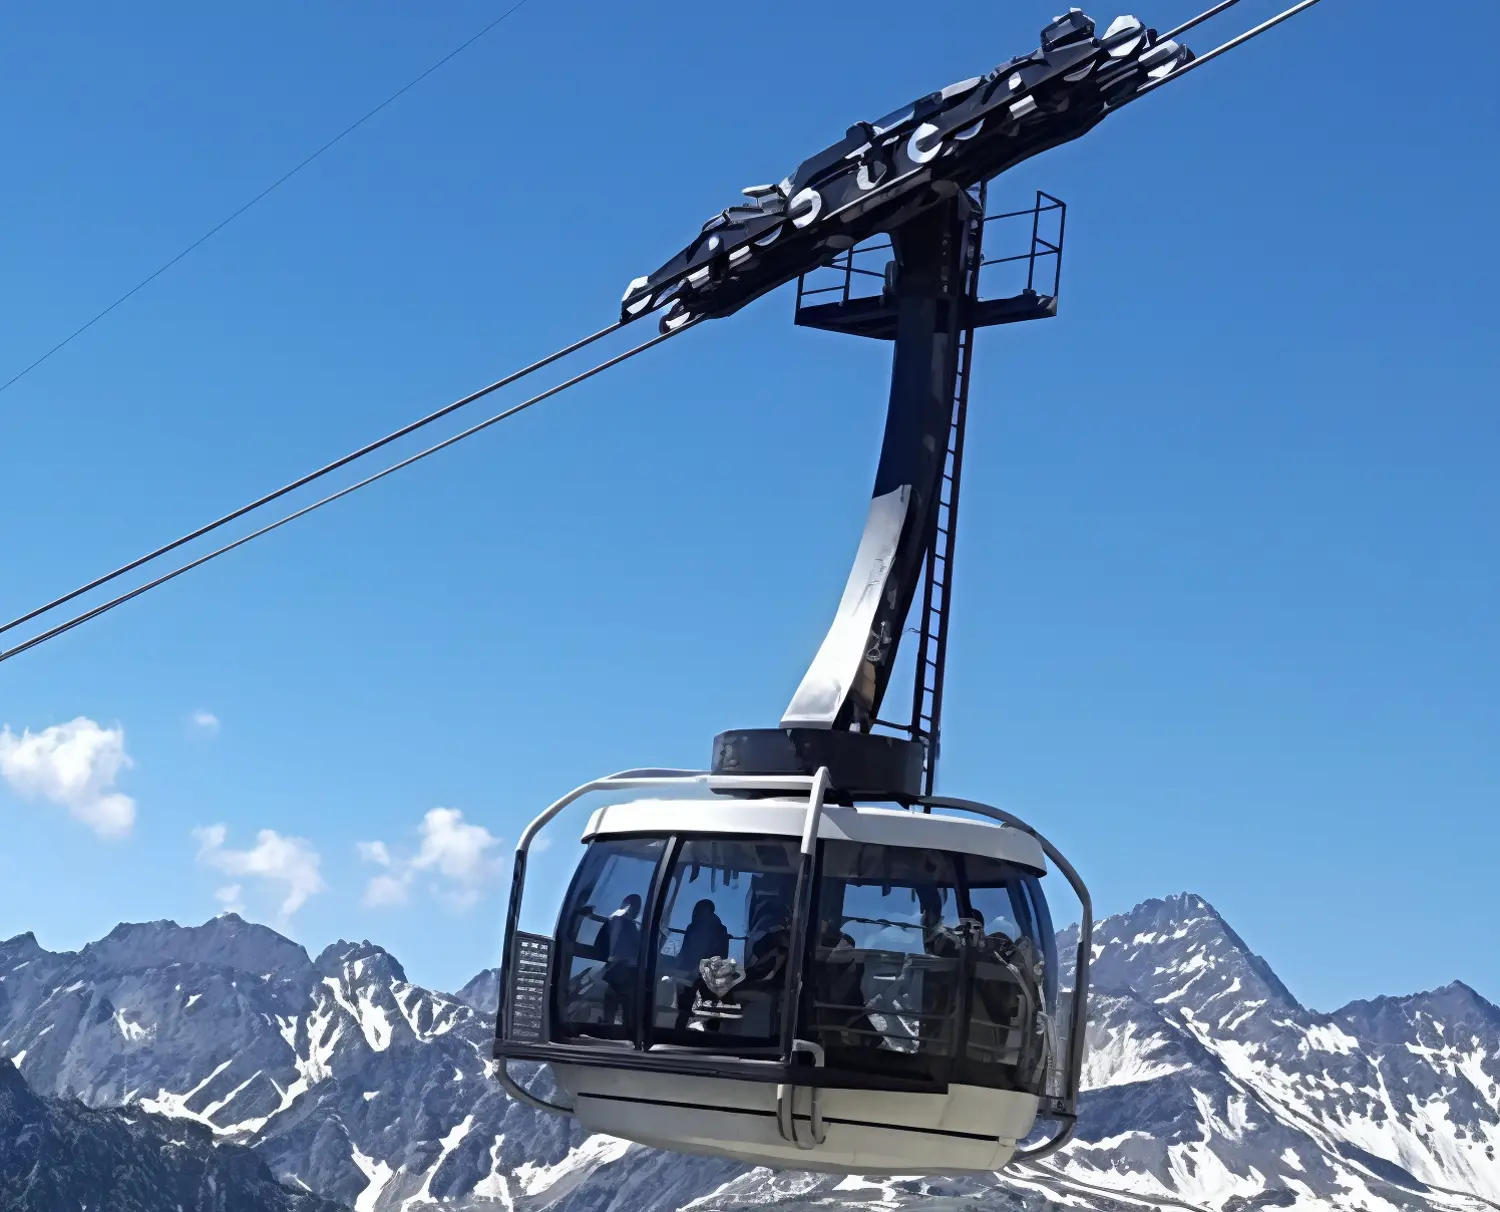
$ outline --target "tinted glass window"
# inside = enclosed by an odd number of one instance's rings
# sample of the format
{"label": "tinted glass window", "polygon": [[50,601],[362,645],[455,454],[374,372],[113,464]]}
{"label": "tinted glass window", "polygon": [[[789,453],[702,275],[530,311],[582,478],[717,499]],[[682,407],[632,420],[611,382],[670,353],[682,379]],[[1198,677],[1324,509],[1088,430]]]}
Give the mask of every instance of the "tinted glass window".
{"label": "tinted glass window", "polygon": [[795,896],[798,847],[794,839],[739,839],[690,837],[681,844],[666,881],[659,919],[653,1005],[656,1041],[712,1047],[769,1046],[779,1042],[786,980],[791,916]]}
{"label": "tinted glass window", "polygon": [[555,1009],[558,1038],[583,1035],[601,1038],[631,1039],[637,1030],[635,1009],[642,956],[641,935],[644,908],[666,842],[660,838],[596,841],[589,845],[564,902],[557,934],[560,947]]}
{"label": "tinted glass window", "polygon": [[823,844],[820,885],[812,929],[813,963],[809,1017],[810,1036],[825,1049],[828,1065],[940,1080],[955,1049],[964,957],[959,925],[956,871],[951,857],[941,852],[829,841]]}
{"label": "tinted glass window", "polygon": [[1035,938],[1043,971],[1042,981],[1045,1005],[1049,1012],[1056,1013],[1058,1004],[1058,981],[1059,973],[1056,950],[1056,934],[1046,900],[1037,877],[1028,875],[1022,880],[1031,905],[1035,928]]}
{"label": "tinted glass window", "polygon": [[1056,947],[1056,934],[1049,909],[1038,878],[1027,875],[1024,881],[1035,914],[1042,969],[1042,1000],[1045,1010],[1041,1018],[1042,1045],[1048,1054],[1041,1083],[1044,1095],[1059,1099],[1063,1096],[1066,1084],[1065,1075],[1070,1063],[1072,998],[1064,1002],[1059,994],[1060,967]]}
{"label": "tinted glass window", "polygon": [[970,914],[978,924],[972,943],[973,966],[970,1003],[960,1078],[978,1084],[1004,1086],[1040,1092],[1052,1052],[1049,1013],[1055,1005],[1056,967],[1048,961],[1053,952],[1050,919],[1039,918],[1038,905],[1045,914],[1034,877],[1008,863],[968,854],[963,858]]}

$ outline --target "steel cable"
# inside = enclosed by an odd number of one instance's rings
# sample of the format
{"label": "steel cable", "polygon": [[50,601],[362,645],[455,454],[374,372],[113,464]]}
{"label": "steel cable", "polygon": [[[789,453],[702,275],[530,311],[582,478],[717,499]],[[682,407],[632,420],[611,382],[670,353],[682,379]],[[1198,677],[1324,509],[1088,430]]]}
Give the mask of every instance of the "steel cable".
{"label": "steel cable", "polygon": [[[691,321],[676,329],[656,336],[598,364],[558,384],[340,490],[280,518],[150,581],[78,615],[0,653],[1,663],[63,634],[143,594],[320,508],[388,476],[480,432],[686,331],[699,321]],[[43,608],[23,617],[32,617],[48,608]],[[96,585],[110,578],[101,578]],[[195,533],[205,533],[210,527]]]}
{"label": "steel cable", "polygon": [[[1117,110],[1162,86],[1175,80],[1249,41],[1320,2],[1320,0],[1300,0],[1296,4],[1271,18],[1202,54],[1163,77],[1149,81],[1118,106],[1112,107]],[[1207,18],[1228,5],[1220,4],[1206,14],[1180,28],[1185,28]]]}
{"label": "steel cable", "polygon": [[261,201],[329,150],[518,11],[528,0],[518,1],[440,59],[324,143],[238,208],[80,326],[0,385],[1,394],[52,357]]}
{"label": "steel cable", "polygon": [[566,356],[579,350],[620,329],[624,325],[615,323],[565,347],[527,366],[410,423],[253,501],[47,603],[0,625],[1,635],[156,559],[413,432]]}

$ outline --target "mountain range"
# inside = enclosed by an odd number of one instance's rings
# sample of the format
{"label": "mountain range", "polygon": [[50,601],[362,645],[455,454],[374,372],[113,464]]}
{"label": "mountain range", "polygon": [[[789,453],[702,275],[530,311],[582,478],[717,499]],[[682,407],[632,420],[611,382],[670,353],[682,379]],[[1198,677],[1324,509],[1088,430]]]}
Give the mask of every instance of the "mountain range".
{"label": "mountain range", "polygon": [[141,1114],[132,1109],[91,1109],[75,1099],[45,1099],[31,1091],[11,1061],[0,1058],[0,1208],[8,1212],[58,1212],[62,1209],[104,1208],[111,1212],[153,1212],[160,1208],[190,1208],[197,1212],[338,1212],[339,1205],[282,1185],[251,1149],[217,1143],[211,1130],[195,1124]]}
{"label": "mountain range", "polygon": [[[191,928],[168,922],[124,924],[76,952],[48,952],[28,933],[0,943],[0,1057],[0,1136],[0,1204],[38,1141],[66,1151],[86,1184],[94,1158],[117,1158],[122,1182],[165,1166],[157,1188],[198,1192],[121,1208],[303,1209],[292,1200],[316,1198],[362,1212],[499,1209],[509,1212],[728,1212],[747,1208],[982,1209],[1199,1209],[1230,1212],[1266,1207],[1473,1212],[1500,1208],[1500,1010],[1465,985],[1353,1003],[1328,1015],[1306,1009],[1203,898],[1188,894],[1148,902],[1096,924],[1088,1053],[1078,1138],[1059,1156],[999,1175],[889,1180],[783,1173],[635,1148],[509,1101],[495,1084],[489,1050],[499,980],[492,969],[451,995],[412,985],[396,958],[371,942],[336,942],[316,957],[271,929],[228,914]],[[239,1175],[246,1203],[203,1202],[216,1166]],[[546,1072],[517,1073],[546,1093]]]}

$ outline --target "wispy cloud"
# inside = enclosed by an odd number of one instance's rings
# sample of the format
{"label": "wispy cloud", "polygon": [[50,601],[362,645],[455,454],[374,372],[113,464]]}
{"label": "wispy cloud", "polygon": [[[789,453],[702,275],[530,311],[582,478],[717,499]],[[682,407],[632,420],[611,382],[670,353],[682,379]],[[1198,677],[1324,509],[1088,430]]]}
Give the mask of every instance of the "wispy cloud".
{"label": "wispy cloud", "polygon": [[0,775],[22,798],[45,800],[66,807],[72,816],[88,825],[99,837],[115,839],[129,835],[137,813],[134,799],[114,789],[118,774],[134,765],[127,753],[122,728],[106,728],[83,716],[34,734],[27,729],[18,737],[7,727],[0,731]]}
{"label": "wispy cloud", "polygon": [[403,856],[396,853],[383,841],[358,842],[357,849],[361,860],[383,869],[367,882],[363,903],[374,908],[406,904],[418,883],[455,910],[465,910],[475,906],[502,871],[500,857],[496,852],[502,841],[481,825],[465,823],[460,809],[436,808],[427,811],[419,827],[420,844],[415,854]]}
{"label": "wispy cloud", "polygon": [[[271,829],[259,830],[256,846],[239,851],[225,846],[228,829],[223,823],[193,830],[193,835],[199,843],[198,862],[232,877],[249,878],[268,886],[282,899],[276,914],[284,923],[313,896],[327,888],[320,873],[321,856],[306,839],[284,836]],[[242,886],[235,882],[219,888],[215,894],[228,911],[243,911]]]}
{"label": "wispy cloud", "polygon": [[197,734],[208,737],[216,736],[220,730],[221,724],[219,718],[212,712],[201,708],[192,712],[188,718],[188,725],[191,731]]}

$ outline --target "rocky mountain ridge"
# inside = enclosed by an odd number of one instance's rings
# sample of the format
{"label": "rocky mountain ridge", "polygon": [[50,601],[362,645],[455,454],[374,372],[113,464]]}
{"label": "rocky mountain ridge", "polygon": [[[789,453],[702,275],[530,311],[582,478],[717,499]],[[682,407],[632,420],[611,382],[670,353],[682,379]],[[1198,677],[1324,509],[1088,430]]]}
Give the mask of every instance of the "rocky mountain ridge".
{"label": "rocky mountain ridge", "polygon": [[1021,1173],[917,1180],[778,1174],[719,1161],[657,1153],[596,1136],[507,1100],[493,1081],[489,1049],[497,987],[494,971],[480,974],[455,997],[412,985],[396,959],[372,943],[337,942],[315,957],[274,931],[230,915],[187,929],[168,922],[125,925],[75,953],[49,953],[27,934],[0,944],[0,1045],[39,1092],[80,1097],[90,1108],[127,1107],[198,1124],[217,1140],[251,1146],[281,1181],[366,1212],[430,1207],[572,1212],[723,1212],[750,1207],[969,1208],[1189,1208],[1228,1212],[1264,1206],[1463,1212],[1500,1208],[1500,1010],[1465,986],[1353,1003],[1328,1015],[1307,1010],[1202,898],[1186,894],[1147,903],[1096,925],[1089,1055],[1078,1139],[1063,1153]]}
{"label": "rocky mountain ridge", "polygon": [[31,1091],[14,1065],[0,1058],[0,1207],[9,1212],[55,1212],[70,1208],[104,1208],[112,1212],[167,1212],[188,1207],[198,1212],[340,1212],[340,1205],[278,1184],[265,1164],[249,1149],[219,1146],[207,1128],[139,1114],[132,1109],[90,1109],[75,1100],[45,1100]]}

